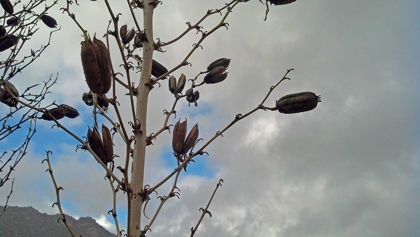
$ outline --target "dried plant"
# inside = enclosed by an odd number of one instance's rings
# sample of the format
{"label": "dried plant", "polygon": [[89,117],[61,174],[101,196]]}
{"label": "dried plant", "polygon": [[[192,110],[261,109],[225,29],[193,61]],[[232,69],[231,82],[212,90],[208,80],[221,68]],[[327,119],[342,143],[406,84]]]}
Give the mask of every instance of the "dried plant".
{"label": "dried plant", "polygon": [[[289,73],[294,69],[288,69],[283,76],[269,88],[266,95],[261,95],[262,101],[247,113],[234,115],[232,121],[206,141],[199,137],[199,124],[188,127],[187,120],[179,121],[172,125],[170,119],[175,116],[177,107],[181,102],[199,106],[200,94],[199,89],[203,86],[218,86],[228,79],[228,67],[236,61],[225,58],[216,59],[203,71],[199,71],[194,78],[183,75],[183,67],[191,65],[188,61],[206,39],[221,28],[228,28],[227,20],[234,8],[241,4],[247,4],[248,0],[233,0],[215,9],[208,10],[195,24],[187,23],[188,27],[175,38],[164,42],[154,38],[153,19],[153,12],[159,10],[158,6],[163,3],[157,0],[126,0],[126,12],[121,13],[114,12],[113,4],[122,4],[122,0],[117,2],[106,0],[95,4],[105,4],[110,18],[109,27],[102,32],[88,32],[84,27],[84,22],[73,12],[74,8],[83,7],[84,3],[74,0],[66,0],[65,6],[61,9],[81,31],[81,61],[87,85],[90,91],[83,94],[83,100],[87,106],[93,106],[94,123],[86,131],[86,139],[77,136],[58,121],[64,117],[75,118],[79,112],[68,105],[58,105],[49,109],[40,107],[39,100],[25,101],[25,93],[18,96],[7,90],[13,103],[34,112],[34,114],[26,114],[21,119],[35,122],[37,118],[47,120],[66,132],[80,143],[78,147],[91,153],[93,157],[103,168],[110,183],[113,200],[113,207],[110,212],[114,218],[118,236],[146,236],[153,226],[165,203],[173,197],[180,198],[180,191],[177,186],[179,177],[191,162],[203,155],[208,153],[206,149],[236,123],[259,111],[269,112],[276,111],[289,114],[303,112],[315,109],[320,97],[311,92],[306,92],[283,96],[277,101],[273,100],[267,103],[276,104],[272,107],[265,105],[272,93],[282,81],[289,79]],[[159,136],[168,136],[172,126],[172,145],[174,157],[177,161],[177,167],[162,180],[152,185],[144,183],[146,151]],[[159,93],[171,93],[173,97],[173,104],[165,111],[161,128],[152,132],[148,131],[147,121],[148,99],[151,90],[164,81],[168,80],[169,92],[160,88]],[[153,59],[154,51],[164,52],[167,47],[174,47],[184,36],[195,32],[201,36],[183,58],[171,68],[167,68]],[[150,219],[141,218],[153,192],[162,192],[162,185],[168,182],[173,182],[166,196],[159,196],[160,203]],[[127,198],[128,217],[118,217],[127,219],[127,228],[119,227],[116,211],[116,194],[119,190],[124,192]],[[205,214],[212,214],[208,211],[211,202],[222,183],[222,179],[217,185],[206,207],[200,209],[202,214],[195,227],[191,227],[190,236],[194,236]],[[267,0],[261,3],[266,5],[265,19],[271,6],[280,6],[294,2],[294,0]],[[40,19],[49,27],[56,26],[56,21],[44,12],[32,18],[34,22]],[[59,195],[60,190],[55,181],[47,152],[48,170],[53,180],[57,195],[57,203],[64,222],[65,217],[60,206]],[[120,104],[117,97],[116,88],[125,90],[130,99],[128,104]],[[207,31],[203,30],[202,24],[213,16],[220,16],[220,21]],[[20,70],[19,64],[14,60],[4,64],[5,70],[9,68],[11,75]],[[114,167],[114,158],[122,149],[126,154],[118,154],[125,161],[123,166]],[[124,120],[120,112],[122,108],[130,110],[130,121]],[[102,137],[99,131],[98,117],[105,117],[109,125],[102,124]],[[117,138],[125,144],[125,149],[112,147]],[[120,22],[120,14],[131,16],[131,22]],[[18,42],[11,51],[11,57],[16,57],[19,46]],[[27,17],[20,17],[20,22],[30,21],[32,14]],[[51,83],[45,83],[43,95],[47,93]],[[111,48],[117,49],[117,55],[111,55]],[[17,40],[25,39],[21,30]],[[173,72],[178,72],[182,75],[177,79]],[[111,109],[116,116],[109,116]],[[104,34],[104,39],[97,37]],[[42,116],[36,116],[41,111]],[[73,237],[75,235],[68,227]]]}

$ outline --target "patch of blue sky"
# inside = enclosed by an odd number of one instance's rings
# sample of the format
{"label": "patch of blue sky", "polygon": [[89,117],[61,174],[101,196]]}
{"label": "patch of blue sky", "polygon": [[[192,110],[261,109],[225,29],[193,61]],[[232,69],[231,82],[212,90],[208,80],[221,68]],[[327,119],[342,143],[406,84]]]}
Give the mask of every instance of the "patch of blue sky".
{"label": "patch of blue sky", "polygon": [[193,102],[192,104],[191,102],[190,107],[194,107],[194,109],[188,109],[184,112],[187,112],[188,117],[193,118],[199,115],[209,115],[213,113],[213,108],[210,103],[206,103],[199,100],[197,101],[198,105],[196,108]]}
{"label": "patch of blue sky", "polygon": [[[196,162],[190,162],[190,163],[187,167],[187,174],[200,176],[203,177],[211,179],[214,178],[214,177],[216,173],[214,169],[212,169],[208,160],[208,156],[204,154],[205,155],[195,157],[194,160]],[[177,167],[177,161],[175,157],[174,156],[172,151],[167,151],[162,154],[162,158],[164,162],[164,165],[170,168],[174,168]]]}

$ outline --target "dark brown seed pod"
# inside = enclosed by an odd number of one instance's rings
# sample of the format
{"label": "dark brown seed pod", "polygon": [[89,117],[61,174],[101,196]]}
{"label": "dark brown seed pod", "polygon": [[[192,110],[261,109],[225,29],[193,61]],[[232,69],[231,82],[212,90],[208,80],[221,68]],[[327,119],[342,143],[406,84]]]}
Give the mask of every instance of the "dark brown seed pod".
{"label": "dark brown seed pod", "polygon": [[283,5],[292,3],[296,1],[297,0],[270,0],[270,3],[276,5]]}
{"label": "dark brown seed pod", "polygon": [[171,76],[168,81],[169,91],[174,94],[175,93],[176,85],[176,78],[173,76]]}
{"label": "dark brown seed pod", "polygon": [[106,164],[106,157],[101,137],[96,127],[94,127],[92,131],[89,127],[87,135],[88,143],[91,148],[94,152],[101,160],[103,162]]}
{"label": "dark brown seed pod", "polygon": [[18,37],[17,37],[13,35],[6,35],[0,38],[0,52],[2,52],[16,45],[18,41]]}
{"label": "dark brown seed pod", "polygon": [[120,32],[120,37],[123,42],[126,40],[127,34],[127,26],[126,24],[122,26],[121,26],[120,30],[119,34]]}
{"label": "dark brown seed pod", "polygon": [[185,140],[184,145],[182,149],[182,153],[184,154],[188,152],[195,144],[197,140],[199,134],[198,125],[197,123],[191,130],[188,135],[186,139]]}
{"label": "dark brown seed pod", "polygon": [[87,92],[89,93],[83,93],[82,98],[82,99],[85,103],[85,104],[89,106],[93,106],[94,102],[93,101],[93,96],[91,92]]}
{"label": "dark brown seed pod", "polygon": [[134,40],[134,47],[139,48],[143,47],[142,46],[142,42],[141,39],[140,34],[136,34]]}
{"label": "dark brown seed pod", "polygon": [[76,109],[70,106],[65,104],[61,104],[59,107],[63,109],[65,113],[65,116],[69,118],[75,118],[79,116],[80,115]]}
{"label": "dark brown seed pod", "polygon": [[151,74],[155,77],[159,77],[164,74],[168,72],[168,70],[162,65],[156,61],[154,60],[152,60],[152,69]]}
{"label": "dark brown seed pod", "polygon": [[12,17],[10,18],[9,18],[6,22],[8,26],[14,26],[18,25],[20,20],[19,19],[18,17]]}
{"label": "dark brown seed pod", "polygon": [[99,94],[104,94],[108,92],[111,87],[112,78],[111,71],[111,62],[108,50],[103,42],[99,40],[94,37],[94,40],[87,39],[82,42],[81,53],[82,64],[87,84],[92,92]]}
{"label": "dark brown seed pod", "polygon": [[15,86],[10,82],[8,81],[4,81],[3,88],[0,87],[0,102],[1,102],[9,106],[10,107],[14,107],[16,106],[18,102],[6,89],[6,86],[14,96],[19,97],[19,93]]}
{"label": "dark brown seed pod", "polygon": [[177,85],[175,91],[177,93],[181,93],[185,86],[186,82],[186,76],[183,74],[181,74],[180,78],[178,80]]}
{"label": "dark brown seed pod", "polygon": [[60,107],[56,107],[56,108],[49,109],[48,111],[50,114],[47,113],[47,112],[42,115],[41,118],[48,121],[53,121],[55,117],[56,120],[62,119],[65,115],[65,111],[64,109]]}
{"label": "dark brown seed pod", "polygon": [[225,74],[226,68],[222,66],[219,66],[213,69],[208,73],[206,75],[204,78],[204,82],[208,84],[212,84],[223,81],[226,77],[228,75],[220,77],[221,75]]}
{"label": "dark brown seed pod", "polygon": [[0,37],[1,37],[5,36],[7,32],[4,26],[0,25]]}
{"label": "dark brown seed pod", "polygon": [[103,95],[98,95],[97,99],[98,103],[98,106],[102,107],[105,110],[107,110],[109,106],[109,99],[107,98],[105,94],[101,94]]}
{"label": "dark brown seed pod", "polygon": [[[102,137],[103,137],[102,141],[105,155],[106,161],[106,162],[110,162],[113,161],[114,155],[112,137],[110,131],[105,125],[102,125]],[[104,163],[106,164],[105,161]]]}
{"label": "dark brown seed pod", "polygon": [[125,44],[127,44],[132,41],[136,34],[134,29],[132,28],[127,34],[126,40],[122,42]]}
{"label": "dark brown seed pod", "polygon": [[221,58],[211,63],[207,68],[208,71],[210,71],[217,67],[222,66],[225,68],[229,68],[228,67],[230,63],[230,59],[225,58]]}
{"label": "dark brown seed pod", "polygon": [[44,24],[51,28],[55,28],[57,25],[57,21],[52,17],[48,15],[45,15],[45,14],[41,16],[41,20],[42,20]]}
{"label": "dark brown seed pod", "polygon": [[291,114],[309,111],[315,108],[316,108],[318,102],[321,102],[320,96],[317,96],[315,93],[311,92],[303,92],[299,93],[291,94],[281,97],[276,103],[276,106],[277,110],[281,113],[287,114]]}
{"label": "dark brown seed pod", "polygon": [[172,144],[173,150],[175,154],[182,154],[184,143],[186,137],[187,129],[187,118],[184,122],[180,123],[180,121],[177,122],[174,127],[173,131],[173,135]]}
{"label": "dark brown seed pod", "polygon": [[2,7],[7,13],[12,14],[14,13],[13,5],[11,4],[10,0],[0,0],[1,1],[1,5]]}

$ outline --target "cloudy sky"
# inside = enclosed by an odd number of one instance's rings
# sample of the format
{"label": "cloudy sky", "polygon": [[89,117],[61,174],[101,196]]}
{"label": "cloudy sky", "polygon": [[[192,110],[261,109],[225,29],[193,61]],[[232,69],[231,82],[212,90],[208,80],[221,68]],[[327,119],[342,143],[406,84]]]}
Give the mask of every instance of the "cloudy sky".
{"label": "cloudy sky", "polygon": [[[270,8],[268,19],[264,22],[265,6],[255,0],[236,6],[228,20],[229,30],[222,28],[207,39],[191,58],[192,67],[184,67],[172,75],[178,77],[182,73],[192,79],[211,62],[222,57],[230,58],[229,75],[224,83],[200,87],[199,107],[189,107],[184,99],[177,109],[177,118],[170,121],[188,117],[189,128],[199,122],[200,136],[206,141],[231,121],[237,113],[245,113],[259,104],[270,88],[291,68],[290,81],[284,81],[270,96],[266,105],[271,106],[283,95],[304,91],[312,91],[322,96],[322,101],[314,111],[287,116],[274,111],[260,111],[235,125],[206,149],[210,156],[198,157],[186,173],[182,173],[180,182],[181,198],[168,201],[148,236],[187,236],[200,215],[199,208],[205,206],[219,179],[223,178],[224,182],[210,207],[213,217],[205,217],[196,236],[261,236],[268,237],[285,236],[302,237],[329,236],[414,237],[420,233],[420,139],[418,95],[420,69],[414,65],[420,60],[420,30],[419,21],[420,5],[418,1],[364,0],[343,1],[299,0],[292,4]],[[76,217],[91,216],[112,229],[113,220],[106,215],[111,206],[111,191],[102,169],[87,152],[75,151],[76,141],[57,128],[51,129],[52,122],[39,121],[37,133],[28,150],[28,154],[13,173],[15,184],[9,206],[31,206],[45,213],[56,213],[57,209],[51,207],[55,197],[52,181],[41,162],[45,157],[45,150],[52,150],[52,163],[57,182],[65,188],[61,195],[66,213]],[[63,29],[53,36],[52,44],[38,61],[12,81],[19,88],[44,81],[58,72],[58,82],[46,102],[65,103],[77,108],[83,115],[74,120],[63,120],[63,124],[82,137],[92,124],[91,111],[81,100],[82,93],[87,91],[80,60],[81,31],[57,8],[48,12],[57,19]],[[224,6],[224,0],[185,0],[181,1],[164,1],[155,11],[155,37],[165,41],[171,40],[186,28],[185,21],[195,23],[209,9]],[[163,133],[147,152],[146,182],[153,185],[174,169],[175,162],[171,154],[171,134]],[[80,6],[71,8],[90,35],[103,36],[109,19],[103,3],[79,0]],[[165,83],[151,91],[148,134],[157,131],[164,121],[163,109],[170,109],[173,99]],[[154,58],[169,68],[179,64],[199,36],[192,31],[184,40],[167,48],[165,53],[155,52]],[[2,150],[14,149],[22,138],[13,136],[0,143]],[[124,6],[114,6],[116,12],[122,12],[121,22],[134,26]],[[124,196],[119,195],[120,224],[125,225]],[[202,25],[207,31],[222,18],[215,14]],[[158,203],[153,195],[145,214],[152,215]],[[11,183],[1,188],[0,204],[4,204]],[[121,89],[121,108],[127,117],[129,110]],[[116,154],[124,156],[122,141],[116,140]],[[47,29],[42,29],[36,40],[45,41]],[[158,191],[165,196],[169,190],[167,185]],[[119,55],[114,52],[113,63],[118,66]],[[9,111],[6,106],[0,104],[0,111]]]}

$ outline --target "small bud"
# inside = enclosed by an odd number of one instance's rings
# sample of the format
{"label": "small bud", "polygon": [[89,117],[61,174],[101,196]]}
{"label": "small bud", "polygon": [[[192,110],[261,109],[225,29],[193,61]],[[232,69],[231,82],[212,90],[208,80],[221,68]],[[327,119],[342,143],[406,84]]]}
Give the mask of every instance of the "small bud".
{"label": "small bud", "polygon": [[277,110],[281,113],[287,114],[291,114],[309,111],[315,108],[316,108],[318,102],[321,102],[320,96],[317,96],[315,93],[311,92],[303,92],[299,93],[291,94],[281,97],[276,103],[276,106]]}

